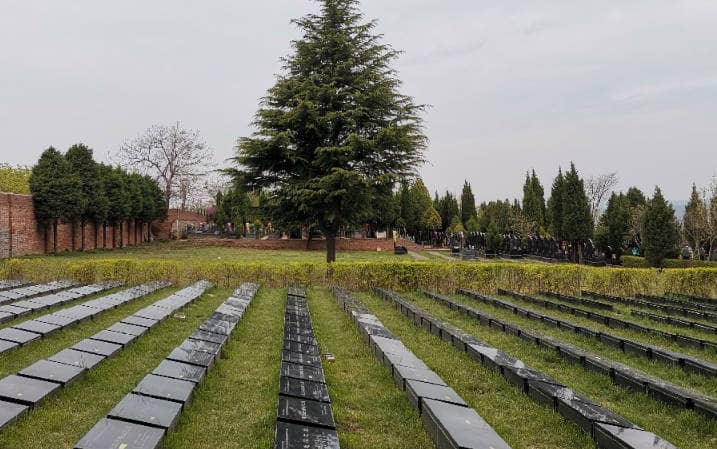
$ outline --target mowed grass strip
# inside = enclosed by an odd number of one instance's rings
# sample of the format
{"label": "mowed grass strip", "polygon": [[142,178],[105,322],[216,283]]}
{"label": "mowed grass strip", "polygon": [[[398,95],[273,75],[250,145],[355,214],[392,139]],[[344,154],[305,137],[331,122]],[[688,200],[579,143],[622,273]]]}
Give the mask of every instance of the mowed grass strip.
{"label": "mowed grass strip", "polygon": [[430,449],[434,447],[422,424],[419,415],[411,406],[400,389],[394,384],[390,372],[377,360],[355,325],[336,302],[331,292],[326,289],[315,288],[308,292],[309,307],[316,336],[322,352],[331,352],[336,358],[335,362],[322,361],[332,402],[341,447],[345,449],[373,448],[378,449]]}
{"label": "mowed grass strip", "polygon": [[[593,338],[516,315],[509,311],[498,307],[469,299],[460,295],[448,296],[457,302],[489,314],[508,323],[515,324],[525,328],[534,330],[546,335],[552,336],[561,340],[615,361],[625,364],[644,371],[680,386],[696,390],[705,394],[717,397],[717,382],[695,373],[688,372],[678,367],[624,352]],[[421,299],[431,300],[417,293],[403,295],[408,299],[416,300]]]}
{"label": "mowed grass strip", "polygon": [[497,373],[486,368],[452,346],[422,329],[417,327],[388,303],[370,294],[357,295],[372,312],[408,347],[451,386],[472,407],[515,449],[563,449],[596,448],[590,437],[568,422],[555,412],[533,401],[516,388],[512,386]]}
{"label": "mowed grass strip", "polygon": [[[102,418],[148,373],[152,371],[169,352],[194,331],[232,291],[228,289],[212,289],[180,312],[185,315],[184,319],[169,317],[114,357],[103,361],[94,369],[87,372],[84,377],[72,383],[14,424],[0,432],[0,449],[70,449]],[[138,309],[167,295],[156,294],[132,304],[132,309],[121,308],[102,318],[102,322],[91,323],[95,327],[105,327]],[[63,345],[54,350],[69,346],[87,335],[83,334],[70,339],[70,334],[62,336]],[[43,351],[34,360],[49,355]]]}
{"label": "mowed grass strip", "polygon": [[533,368],[543,372],[605,407],[621,415],[647,430],[651,431],[671,442],[682,449],[700,449],[717,447],[717,423],[690,410],[676,408],[656,400],[643,393],[637,393],[613,384],[608,376],[589,371],[578,365],[567,362],[550,350],[538,347],[519,338],[481,325],[472,318],[441,305],[433,300],[422,298],[412,298],[416,304],[440,319],[450,323],[521,360]]}
{"label": "mowed grass strip", "polygon": [[283,315],[287,290],[261,288],[234,331],[224,350],[223,355],[196,390],[192,400],[183,412],[176,428],[167,435],[163,449],[222,449],[227,448],[256,449],[273,447],[278,399],[279,377],[283,331]]}
{"label": "mowed grass strip", "polygon": [[[640,342],[662,347],[668,349],[690,355],[694,357],[715,363],[717,363],[717,351],[709,349],[703,350],[682,346],[676,343],[656,335],[629,329],[619,328],[612,328],[608,326],[586,318],[573,315],[569,313],[551,309],[546,309],[537,305],[527,303],[511,297],[498,295],[489,295],[491,296],[524,308],[547,315],[556,317],[572,323],[581,325]],[[485,303],[459,295],[468,304],[483,304]]]}

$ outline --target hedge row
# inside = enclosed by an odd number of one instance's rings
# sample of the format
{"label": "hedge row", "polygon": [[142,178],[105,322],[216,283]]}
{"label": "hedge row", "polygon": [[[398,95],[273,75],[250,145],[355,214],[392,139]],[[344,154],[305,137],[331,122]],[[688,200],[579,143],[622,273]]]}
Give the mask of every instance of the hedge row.
{"label": "hedge row", "polygon": [[[717,261],[707,261],[683,259],[665,259],[663,262],[665,268],[685,268],[708,267],[717,268]],[[643,257],[629,256],[622,256],[621,259],[624,267],[633,268],[646,268],[650,266]]]}
{"label": "hedge row", "polygon": [[717,268],[668,269],[604,268],[569,265],[557,265],[503,262],[475,263],[465,262],[337,262],[330,266],[323,263],[297,263],[283,264],[228,262],[206,262],[122,259],[97,259],[78,261],[50,258],[8,259],[0,264],[0,277],[41,281],[68,278],[87,283],[108,279],[122,280],[132,285],[154,279],[166,279],[183,286],[200,279],[207,279],[223,287],[233,288],[246,281],[258,281],[270,287],[282,287],[292,283],[319,285],[337,284],[354,290],[368,290],[376,286],[402,291],[424,288],[446,293],[453,292],[458,286],[488,293],[503,288],[528,293],[547,290],[568,294],[578,294],[581,288],[602,293],[633,296],[637,293],[661,294],[667,291],[677,291],[698,296],[717,297]]}

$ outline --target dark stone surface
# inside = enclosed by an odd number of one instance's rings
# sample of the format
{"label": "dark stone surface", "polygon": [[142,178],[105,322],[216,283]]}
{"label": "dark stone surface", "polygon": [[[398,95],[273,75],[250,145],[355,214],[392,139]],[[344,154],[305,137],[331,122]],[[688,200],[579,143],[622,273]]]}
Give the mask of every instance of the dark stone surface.
{"label": "dark stone surface", "polygon": [[636,373],[630,371],[624,370],[615,370],[614,373],[613,379],[616,385],[622,386],[629,389],[640,392],[646,392],[646,388],[645,383],[646,379],[642,376]]}
{"label": "dark stone surface", "polygon": [[223,346],[227,339],[227,336],[222,334],[217,334],[210,332],[200,330],[196,330],[198,331],[193,332],[189,338],[196,340],[208,341],[209,342],[221,345]]}
{"label": "dark stone surface", "polygon": [[297,364],[305,365],[315,367],[321,367],[321,360],[320,356],[317,356],[283,350],[282,353],[282,361]]}
{"label": "dark stone surface", "polygon": [[290,341],[284,341],[283,345],[283,349],[294,352],[299,352],[311,355],[316,355],[316,356],[320,355],[319,351],[317,346],[312,345],[308,345],[296,342]]}
{"label": "dark stone surface", "polygon": [[28,410],[30,408],[28,406],[24,405],[0,400],[0,430],[11,424],[16,419]]}
{"label": "dark stone surface", "polygon": [[56,325],[35,320],[29,320],[15,325],[14,324],[13,328],[25,331],[36,333],[42,335],[43,337],[61,329],[61,327]]}
{"label": "dark stone surface", "polygon": [[143,326],[138,326],[130,324],[122,323],[116,323],[106,329],[109,331],[121,333],[136,336],[140,336],[147,332],[148,328]]}
{"label": "dark stone surface", "polygon": [[447,386],[443,379],[430,369],[415,368],[398,365],[393,366],[393,377],[396,384],[403,390],[405,390],[405,382],[408,380],[417,380],[423,382],[430,383],[438,385]]}
{"label": "dark stone surface", "polygon": [[199,383],[205,375],[206,369],[202,367],[169,360],[163,360],[152,373],[153,374],[160,376],[168,377],[183,380],[187,380],[195,383]]}
{"label": "dark stone surface", "polygon": [[157,449],[159,447],[166,430],[127,422],[111,419],[102,419],[76,444],[75,449]]}
{"label": "dark stone surface", "polygon": [[65,349],[48,358],[48,360],[75,366],[87,369],[91,369],[107,357],[74,350],[72,349]]}
{"label": "dark stone surface", "polygon": [[335,430],[309,426],[281,422],[277,422],[276,432],[275,449],[340,449],[338,436]]}
{"label": "dark stone surface", "polygon": [[134,314],[136,316],[161,321],[165,319],[173,313],[172,311],[158,307],[154,307],[150,306],[139,311]]}
{"label": "dark stone surface", "polygon": [[198,351],[207,352],[214,355],[218,358],[221,351],[221,345],[201,340],[185,339],[179,347],[184,349]]}
{"label": "dark stone surface", "polygon": [[40,403],[49,395],[61,387],[60,383],[51,382],[14,375],[10,375],[0,380],[0,399],[14,402],[18,402],[28,406],[33,407]]}
{"label": "dark stone surface", "polygon": [[687,408],[690,401],[685,396],[682,391],[668,384],[657,382],[647,382],[647,391],[649,395],[669,404],[683,408]]}
{"label": "dark stone surface", "polygon": [[409,401],[417,410],[421,411],[422,407],[422,401],[425,399],[431,399],[463,406],[468,408],[468,405],[453,389],[447,386],[433,384],[410,379],[405,381],[405,390]]}
{"label": "dark stone surface", "polygon": [[40,360],[20,371],[18,375],[25,377],[29,377],[50,382],[58,383],[63,385],[72,381],[81,375],[85,369],[80,367],[64,364],[46,360]]}
{"label": "dark stone surface", "polygon": [[285,333],[284,340],[288,341],[292,341],[304,344],[312,345],[317,346],[317,341],[313,336],[309,335],[305,335],[290,333]]}
{"label": "dark stone surface", "polygon": [[19,344],[12,342],[1,340],[0,341],[0,353],[2,353],[19,347]]}
{"label": "dark stone surface", "polygon": [[112,356],[122,349],[122,345],[91,339],[84,339],[72,346],[71,349],[90,353],[108,357]]}
{"label": "dark stone surface", "polygon": [[594,426],[595,432],[595,439],[599,447],[603,449],[677,449],[677,447],[653,433],[638,429],[632,429],[603,423],[599,423]]}
{"label": "dark stone surface", "polygon": [[108,413],[107,417],[121,420],[164,429],[169,429],[173,427],[182,409],[182,405],[176,402],[129,393]]}
{"label": "dark stone surface", "polygon": [[54,324],[63,328],[69,326],[78,322],[79,320],[77,318],[62,316],[54,314],[47,315],[43,315],[35,319],[47,323]]}
{"label": "dark stone surface", "polygon": [[138,337],[136,336],[122,333],[103,330],[91,336],[90,339],[107,342],[111,343],[118,344],[125,346]]}
{"label": "dark stone surface", "polygon": [[650,358],[651,354],[651,351],[649,347],[633,341],[625,340],[623,343],[623,349],[625,353],[637,355],[637,356]]}
{"label": "dark stone surface", "polygon": [[423,411],[421,418],[428,432],[439,449],[449,448],[456,449],[510,449],[510,447],[473,409],[430,399],[426,399],[423,403]]}
{"label": "dark stone surface", "polygon": [[428,366],[411,352],[406,349],[406,352],[399,354],[386,353],[383,358],[384,366],[390,369],[397,366],[401,366],[419,369],[428,370]]}
{"label": "dark stone surface", "polygon": [[174,349],[166,358],[170,360],[181,362],[204,367],[206,368],[210,367],[214,363],[216,356],[212,353],[183,348],[181,346]]}
{"label": "dark stone surface", "polygon": [[585,356],[585,366],[586,368],[596,372],[602,374],[612,377],[614,371],[613,366],[609,361],[598,356]]}
{"label": "dark stone surface", "polygon": [[30,332],[18,329],[12,328],[5,328],[0,330],[0,340],[3,340],[18,343],[19,345],[23,345],[42,337],[39,333]]}
{"label": "dark stone surface", "polygon": [[328,403],[286,396],[280,395],[277,416],[278,420],[297,424],[312,425],[331,429],[335,429],[335,424],[330,404]]}
{"label": "dark stone surface", "polygon": [[684,357],[684,369],[704,376],[710,378],[717,376],[717,367],[706,363],[706,362],[690,358]]}
{"label": "dark stone surface", "polygon": [[604,343],[610,346],[620,349],[622,349],[622,341],[623,340],[618,337],[608,334],[601,333],[599,339]]}
{"label": "dark stone surface", "polygon": [[503,370],[504,377],[513,385],[517,387],[527,394],[528,392],[528,381],[536,381],[553,384],[560,386],[564,386],[559,382],[540,372],[529,368],[517,367],[505,367]]}
{"label": "dark stone surface", "polygon": [[224,335],[229,336],[233,330],[237,323],[223,320],[214,319],[210,318],[201,324],[199,327],[200,330],[205,331],[212,333]]}
{"label": "dark stone surface", "polygon": [[308,381],[309,380],[298,379],[285,376],[281,376],[280,381],[280,394],[287,396],[290,396],[324,402],[330,402],[330,399],[327,387],[324,383]]}
{"label": "dark stone surface", "polygon": [[156,325],[159,321],[157,320],[139,317],[137,316],[131,316],[121,320],[122,324],[123,323],[150,328]]}
{"label": "dark stone surface", "polygon": [[698,413],[709,418],[717,419],[717,402],[705,400],[694,400],[694,410]]}
{"label": "dark stone surface", "polygon": [[627,427],[633,427],[633,424],[621,417],[595,404],[586,402],[577,398],[559,397],[556,402],[558,411],[563,417],[579,426],[585,433],[591,435],[593,423],[605,423]]}
{"label": "dark stone surface", "polygon": [[281,367],[281,375],[283,376],[312,381],[325,383],[323,371],[320,367],[313,367],[304,365],[282,362]]}
{"label": "dark stone surface", "polygon": [[195,387],[194,383],[189,381],[170,378],[149,374],[142,379],[133,391],[134,393],[156,398],[174,401],[183,404],[189,400]]}

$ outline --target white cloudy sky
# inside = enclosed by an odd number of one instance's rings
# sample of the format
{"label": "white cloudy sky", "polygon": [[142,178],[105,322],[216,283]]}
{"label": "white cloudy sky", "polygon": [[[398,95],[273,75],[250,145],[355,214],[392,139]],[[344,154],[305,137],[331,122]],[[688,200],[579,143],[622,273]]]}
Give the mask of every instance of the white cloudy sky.
{"label": "white cloudy sky", "polygon": [[[524,171],[533,167],[548,185],[559,167],[574,161],[584,176],[617,170],[623,187],[633,184],[649,191],[658,183],[671,200],[687,198],[692,181],[703,186],[717,170],[717,0],[540,0],[536,1],[432,0],[364,0],[361,5],[368,18],[376,18],[387,41],[405,53],[397,64],[407,92],[419,102],[433,105],[425,118],[430,143],[429,164],[421,170],[430,189],[458,191],[465,177],[473,184],[478,200],[520,196]],[[271,84],[292,39],[299,36],[289,21],[316,7],[310,0],[206,1],[169,0],[105,2],[98,1],[0,0],[0,161],[30,165],[49,144],[63,149],[80,140],[93,147],[100,158],[151,124],[176,122],[200,130],[220,161],[231,156],[236,138],[251,133],[250,123],[260,97]]]}

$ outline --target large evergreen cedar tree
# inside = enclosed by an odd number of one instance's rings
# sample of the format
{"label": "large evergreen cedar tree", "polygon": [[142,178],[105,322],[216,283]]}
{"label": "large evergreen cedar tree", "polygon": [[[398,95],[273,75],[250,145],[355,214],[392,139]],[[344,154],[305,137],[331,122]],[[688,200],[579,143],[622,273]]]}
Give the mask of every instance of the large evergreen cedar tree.
{"label": "large evergreen cedar tree", "polygon": [[522,211],[526,218],[534,223],[537,228],[545,226],[545,222],[546,208],[544,196],[544,189],[533,169],[532,174],[526,173],[526,179],[523,188],[523,194]]}
{"label": "large evergreen cedar tree", "polygon": [[372,208],[376,198],[392,194],[395,183],[412,174],[422,160],[426,143],[420,116],[424,106],[414,104],[413,99],[399,92],[401,83],[391,65],[400,53],[381,41],[381,36],[374,34],[375,21],[365,22],[355,0],[322,0],[320,14],[311,14],[293,22],[303,31],[303,38],[292,42],[293,53],[285,59],[284,71],[264,99],[255,119],[256,132],[250,137],[240,139],[236,161],[249,186],[263,189],[267,192],[275,224],[294,226],[307,224],[317,226],[327,239],[327,262],[335,261],[335,240],[340,228],[368,221],[375,213]]}
{"label": "large evergreen cedar tree", "polygon": [[688,241],[694,250],[695,256],[699,256],[699,250],[702,245],[702,242],[708,240],[710,236],[709,230],[708,207],[706,203],[701,197],[697,189],[695,184],[693,184],[690,199],[686,205],[683,220],[683,228],[685,240]]}
{"label": "large evergreen cedar tree", "polygon": [[475,200],[475,197],[472,191],[471,185],[465,179],[461,195],[460,201],[461,205],[461,219],[464,227],[468,225],[469,220],[470,220],[477,216]]}
{"label": "large evergreen cedar tree", "polygon": [[564,179],[561,168],[559,172],[554,180],[552,185],[550,198],[547,204],[547,210],[549,229],[550,233],[557,238],[560,238],[563,234],[562,228],[563,216],[563,201]]}
{"label": "large evergreen cedar tree", "polygon": [[592,237],[593,233],[593,222],[589,202],[585,192],[583,180],[579,177],[575,166],[571,162],[571,169],[564,175],[562,195],[562,232],[561,237],[572,242],[573,247],[577,249],[578,262],[582,264],[582,244]]}
{"label": "large evergreen cedar tree", "polygon": [[29,181],[29,185],[33,198],[33,205],[37,221],[44,227],[46,235],[51,226],[53,233],[53,252],[57,253],[57,227],[60,220],[70,221],[78,216],[79,206],[81,202],[81,183],[79,178],[70,172],[68,163],[64,156],[54,148],[50,147],[43,152],[38,162],[33,168]]}
{"label": "large evergreen cedar tree", "polygon": [[75,238],[75,225],[79,220],[81,231],[81,250],[84,250],[85,232],[86,221],[95,215],[95,209],[104,207],[105,198],[98,194],[100,181],[97,165],[93,158],[93,151],[82,143],[73,145],[69,148],[65,155],[70,173],[79,179],[80,187],[78,194],[79,203],[78,201],[77,215],[72,217],[72,249],[76,249]]}
{"label": "large evergreen cedar tree", "polygon": [[673,208],[665,200],[658,186],[656,187],[653,197],[647,204],[643,212],[642,219],[642,236],[644,256],[651,266],[657,267],[661,267],[664,259],[676,253],[679,236]]}

